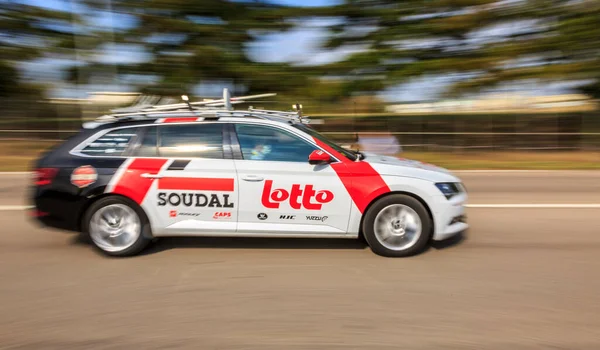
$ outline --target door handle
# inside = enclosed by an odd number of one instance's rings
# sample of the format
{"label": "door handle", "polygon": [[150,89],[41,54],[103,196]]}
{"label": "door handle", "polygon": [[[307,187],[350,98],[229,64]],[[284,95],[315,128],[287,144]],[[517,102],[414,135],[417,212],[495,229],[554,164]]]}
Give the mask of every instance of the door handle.
{"label": "door handle", "polygon": [[140,175],[141,177],[146,178],[158,179],[163,177],[162,175],[156,174],[144,173]]}
{"label": "door handle", "polygon": [[242,180],[246,181],[255,182],[259,182],[264,180],[264,178],[256,175],[248,175],[243,177],[242,176]]}

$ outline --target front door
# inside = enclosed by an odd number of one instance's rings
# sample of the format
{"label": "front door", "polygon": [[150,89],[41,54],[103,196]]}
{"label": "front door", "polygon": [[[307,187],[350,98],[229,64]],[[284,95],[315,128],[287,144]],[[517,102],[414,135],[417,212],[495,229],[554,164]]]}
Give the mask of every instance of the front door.
{"label": "front door", "polygon": [[239,190],[238,232],[243,233],[270,234],[295,234],[299,235],[322,234],[345,234],[347,229],[351,204],[351,200],[343,184],[330,165],[312,165],[308,163],[308,155],[319,147],[291,131],[275,126],[250,123],[234,124],[243,159],[234,161],[238,176]]}

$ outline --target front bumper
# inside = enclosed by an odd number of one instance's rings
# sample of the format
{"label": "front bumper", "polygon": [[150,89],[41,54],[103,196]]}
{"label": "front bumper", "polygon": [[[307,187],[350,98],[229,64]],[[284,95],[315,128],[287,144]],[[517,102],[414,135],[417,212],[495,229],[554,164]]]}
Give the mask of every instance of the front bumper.
{"label": "front bumper", "polygon": [[435,229],[432,239],[435,241],[441,241],[449,238],[467,230],[469,226],[467,222],[466,210],[465,205],[467,201],[467,197],[466,192],[449,200],[442,196],[438,201],[440,210],[436,214],[434,219],[435,223]]}

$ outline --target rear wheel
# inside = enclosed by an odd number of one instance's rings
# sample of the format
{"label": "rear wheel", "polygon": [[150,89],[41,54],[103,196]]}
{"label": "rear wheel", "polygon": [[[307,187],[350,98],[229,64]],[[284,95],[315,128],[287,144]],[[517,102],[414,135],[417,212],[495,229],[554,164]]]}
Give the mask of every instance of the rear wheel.
{"label": "rear wheel", "polygon": [[112,256],[129,256],[137,254],[145,248],[150,241],[149,237],[151,237],[149,221],[140,207],[131,201],[121,197],[112,196],[103,198],[92,204],[86,213],[84,220],[86,231],[95,247],[105,254]]}
{"label": "rear wheel", "polygon": [[426,209],[420,201],[407,195],[395,194],[384,197],[373,204],[366,213],[363,223],[364,236],[373,252],[379,255],[389,257],[401,257],[414,255],[423,251],[432,233],[433,223]]}

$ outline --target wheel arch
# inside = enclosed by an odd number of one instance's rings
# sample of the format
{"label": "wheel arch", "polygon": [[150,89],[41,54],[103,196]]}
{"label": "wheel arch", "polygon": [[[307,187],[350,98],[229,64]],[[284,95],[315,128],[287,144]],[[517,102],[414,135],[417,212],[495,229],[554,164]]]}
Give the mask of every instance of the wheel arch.
{"label": "wheel arch", "polygon": [[[103,198],[112,197],[122,198],[133,205],[147,218],[148,216],[144,209],[137,203],[132,199],[124,195],[115,193],[105,193],[104,191],[95,193],[92,197],[88,197],[88,199],[83,205],[78,215],[77,221],[78,227],[79,232],[83,232],[85,226],[83,221],[87,212],[92,205]],[[148,221],[149,225],[151,223]]]}
{"label": "wheel arch", "polygon": [[364,219],[369,209],[378,201],[383,198],[393,195],[399,194],[408,196],[413,198],[419,201],[423,205],[427,212],[432,223],[432,230],[435,230],[435,219],[432,212],[430,207],[424,199],[418,195],[414,193],[406,191],[398,190],[387,192],[378,196],[371,200],[363,212],[361,216],[359,228],[359,237],[364,235],[363,229]]}

